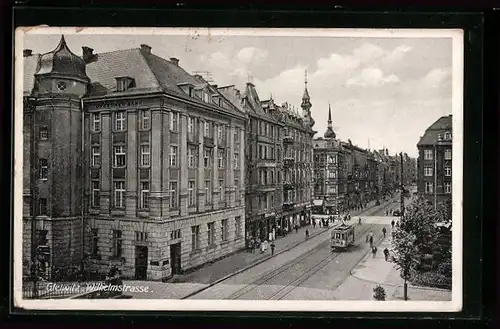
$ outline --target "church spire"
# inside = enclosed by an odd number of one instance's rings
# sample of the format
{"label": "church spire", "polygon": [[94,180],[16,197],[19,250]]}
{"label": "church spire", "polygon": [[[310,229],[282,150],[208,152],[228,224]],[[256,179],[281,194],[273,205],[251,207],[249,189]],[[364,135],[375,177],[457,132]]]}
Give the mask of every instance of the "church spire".
{"label": "church spire", "polygon": [[329,103],[328,118],[327,125],[327,129],[324,135],[325,140],[326,139],[331,139],[329,138],[335,139],[336,137],[336,135],[333,129],[331,114],[331,107]]}
{"label": "church spire", "polygon": [[305,87],[303,96],[302,98],[304,104],[306,102],[304,101],[309,101],[310,99],[310,98],[307,87],[307,68],[305,71]]}

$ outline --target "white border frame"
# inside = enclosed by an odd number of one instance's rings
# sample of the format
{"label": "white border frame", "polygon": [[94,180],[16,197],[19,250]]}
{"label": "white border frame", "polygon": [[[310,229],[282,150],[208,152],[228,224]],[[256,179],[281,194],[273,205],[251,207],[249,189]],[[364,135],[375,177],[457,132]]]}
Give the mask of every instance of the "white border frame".
{"label": "white border frame", "polygon": [[18,28],[15,32],[15,81],[14,150],[23,150],[23,50],[25,34],[45,35],[49,34],[120,35],[162,35],[239,36],[338,37],[419,38],[451,38],[453,46],[452,71],[452,124],[453,130],[452,163],[452,205],[453,220],[452,241],[452,300],[443,302],[417,301],[312,301],[268,301],[210,300],[137,299],[121,300],[79,300],[75,299],[49,300],[30,300],[22,299],[22,234],[23,152],[14,152],[14,240],[14,303],[16,307],[37,310],[123,310],[136,311],[140,310],[155,311],[291,311],[314,312],[345,311],[352,312],[459,312],[463,306],[462,296],[463,216],[462,212],[463,190],[463,98],[464,72],[464,32],[460,29],[303,29],[291,29],[249,28],[245,29],[181,28],[87,28],[67,27],[63,28],[41,26],[35,27]]}

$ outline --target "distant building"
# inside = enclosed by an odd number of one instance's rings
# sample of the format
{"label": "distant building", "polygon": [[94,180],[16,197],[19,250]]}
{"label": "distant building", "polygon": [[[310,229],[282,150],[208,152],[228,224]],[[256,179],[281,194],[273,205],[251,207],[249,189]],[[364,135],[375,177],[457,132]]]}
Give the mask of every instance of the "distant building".
{"label": "distant building", "polygon": [[72,54],[63,36],[58,46],[51,52],[41,55],[24,52],[24,183],[23,234],[25,241],[23,252],[24,269],[27,274],[35,257],[34,249],[40,245],[49,248],[48,256],[42,264],[42,271],[50,277],[50,270],[61,272],[88,262],[90,269],[104,273],[114,264],[121,266],[124,276],[141,280],[158,280],[196,267],[243,248],[245,215],[244,204],[245,135],[246,114],[233,105],[214,87],[199,76],[192,76],[179,66],[179,60],[172,57],[168,60],[155,56],[148,45],[96,55],[91,48],[83,47],[83,57]]}
{"label": "distant building", "polygon": [[426,130],[417,145],[419,151],[417,181],[418,191],[422,195],[436,206],[440,203],[450,198],[452,193],[452,115],[441,117],[429,127]]}

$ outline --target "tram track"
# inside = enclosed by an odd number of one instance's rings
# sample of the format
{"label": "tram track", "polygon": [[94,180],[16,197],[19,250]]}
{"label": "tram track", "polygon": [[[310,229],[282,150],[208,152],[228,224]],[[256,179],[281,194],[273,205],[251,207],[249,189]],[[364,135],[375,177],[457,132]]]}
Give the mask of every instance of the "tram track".
{"label": "tram track", "polygon": [[[331,237],[326,241],[321,243],[317,246],[293,260],[273,270],[268,272],[239,289],[226,298],[232,300],[239,299],[249,294],[277,277],[281,274],[299,265],[305,260],[319,252],[326,246],[330,249]],[[267,298],[262,298],[267,300],[274,299],[281,299],[287,295],[297,287],[334,260],[342,254],[342,252],[337,252],[333,254],[329,253],[328,257],[324,257],[318,262],[317,262],[307,269],[304,273],[293,279],[286,285],[281,288],[277,291],[271,293]],[[355,245],[359,245],[366,233],[372,229],[378,224],[371,224],[361,232],[355,235],[359,237],[355,244]]]}

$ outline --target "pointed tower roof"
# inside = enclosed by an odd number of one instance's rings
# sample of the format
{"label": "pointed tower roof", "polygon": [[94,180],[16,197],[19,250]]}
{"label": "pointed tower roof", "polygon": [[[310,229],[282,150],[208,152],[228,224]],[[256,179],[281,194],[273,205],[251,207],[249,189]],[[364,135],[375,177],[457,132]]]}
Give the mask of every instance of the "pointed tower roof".
{"label": "pointed tower roof", "polygon": [[64,35],[62,35],[58,46],[52,51],[42,55],[40,58],[40,62],[39,69],[36,75],[43,75],[52,73],[89,80],[89,79],[86,73],[86,63],[82,58],[76,55],[69,49],[65,40]]}
{"label": "pointed tower roof", "polygon": [[328,121],[327,126],[327,130],[324,135],[324,138],[327,139],[335,139],[336,137],[336,135],[334,131],[333,130],[331,115],[331,107],[329,103]]}
{"label": "pointed tower roof", "polygon": [[307,87],[307,69],[305,72],[305,89],[303,95],[302,100],[310,100],[310,98]]}

